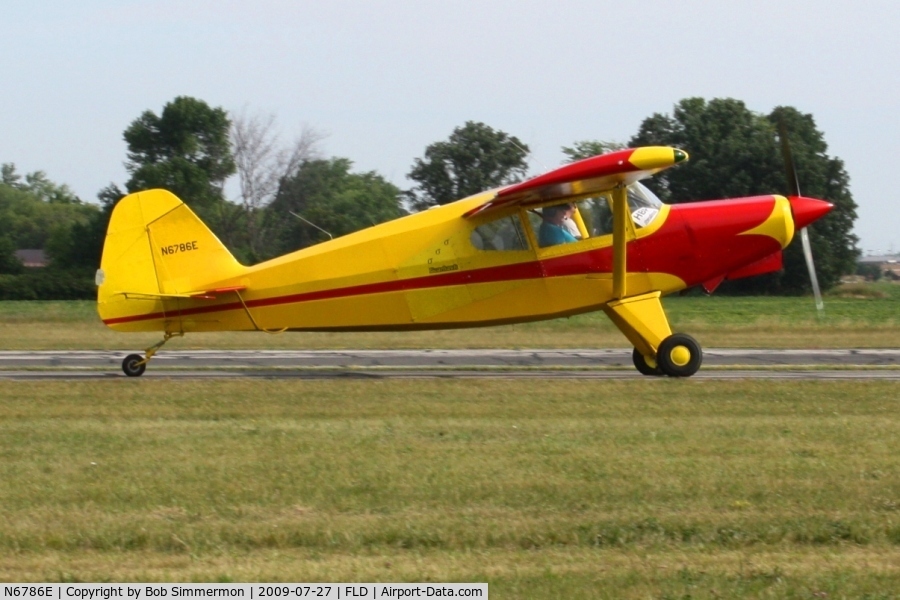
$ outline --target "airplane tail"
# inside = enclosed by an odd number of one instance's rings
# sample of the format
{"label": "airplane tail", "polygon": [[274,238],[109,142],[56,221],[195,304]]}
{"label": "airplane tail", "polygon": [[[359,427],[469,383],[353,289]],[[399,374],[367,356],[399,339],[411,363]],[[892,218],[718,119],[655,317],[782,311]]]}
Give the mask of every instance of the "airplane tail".
{"label": "airplane tail", "polygon": [[229,285],[235,285],[246,270],[190,208],[174,195],[166,190],[157,189],[127,195],[114,207],[108,227],[98,276],[98,308],[101,318],[108,324],[127,322],[129,314],[165,311],[162,302],[168,298],[178,298]]}

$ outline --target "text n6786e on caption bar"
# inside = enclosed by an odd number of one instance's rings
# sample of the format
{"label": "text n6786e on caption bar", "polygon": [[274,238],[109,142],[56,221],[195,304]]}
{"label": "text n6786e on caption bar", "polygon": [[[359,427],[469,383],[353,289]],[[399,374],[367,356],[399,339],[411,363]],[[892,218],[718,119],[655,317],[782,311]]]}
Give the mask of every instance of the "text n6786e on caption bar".
{"label": "text n6786e on caption bar", "polygon": [[403,599],[414,598],[473,598],[482,600],[489,598],[487,583],[275,583],[154,584],[118,583],[90,584],[49,584],[3,584],[0,600],[13,598],[37,600],[133,600],[206,599],[277,600],[306,599],[354,600]]}

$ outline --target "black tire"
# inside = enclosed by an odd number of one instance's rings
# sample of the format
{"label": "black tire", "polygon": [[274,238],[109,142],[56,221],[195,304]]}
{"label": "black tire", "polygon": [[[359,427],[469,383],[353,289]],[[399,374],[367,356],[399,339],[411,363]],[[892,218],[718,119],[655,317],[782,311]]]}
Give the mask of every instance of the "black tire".
{"label": "black tire", "polygon": [[633,363],[636,368],[642,375],[649,376],[663,376],[664,374],[662,370],[658,366],[652,367],[647,363],[645,357],[635,348],[632,355]]}
{"label": "black tire", "polygon": [[702,351],[698,342],[692,337],[686,334],[676,333],[663,340],[658,349],[657,360],[659,366],[663,373],[672,377],[689,377],[696,373],[702,364]]}
{"label": "black tire", "polygon": [[144,359],[143,357],[137,354],[130,354],[122,361],[122,369],[125,374],[130,377],[137,377],[143,374],[146,369],[146,363],[141,363]]}

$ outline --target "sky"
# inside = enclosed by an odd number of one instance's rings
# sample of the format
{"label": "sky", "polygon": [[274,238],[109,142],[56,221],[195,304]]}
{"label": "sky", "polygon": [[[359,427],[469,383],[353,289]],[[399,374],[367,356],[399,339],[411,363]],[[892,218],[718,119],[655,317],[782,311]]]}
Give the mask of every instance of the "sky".
{"label": "sky", "polygon": [[621,1],[599,0],[358,0],[4,0],[0,30],[0,68],[5,84],[0,95],[0,162],[14,162],[21,174],[40,169],[87,201],[109,183],[126,182],[124,129],[147,109],[159,114],[166,103],[184,94],[236,113],[276,116],[281,139],[287,144],[307,125],[327,135],[319,147],[325,155],[351,158],[357,171],[375,170],[405,190],[413,185],[405,176],[430,143],[447,139],[454,129],[473,119],[516,136],[530,147],[532,175],[563,163],[561,148],[580,140],[627,141],[652,113],[668,113],[683,97],[737,98],[759,114],[786,104],[813,115],[828,144],[828,155],[843,159],[859,209],[855,230],[864,254],[900,252],[900,194],[886,190],[896,169],[889,151],[900,139],[900,4],[894,0]]}

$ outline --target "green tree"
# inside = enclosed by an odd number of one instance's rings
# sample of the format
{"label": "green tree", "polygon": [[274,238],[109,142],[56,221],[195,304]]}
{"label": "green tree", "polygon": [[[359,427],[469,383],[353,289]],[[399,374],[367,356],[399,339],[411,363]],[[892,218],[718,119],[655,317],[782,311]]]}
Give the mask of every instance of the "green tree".
{"label": "green tree", "polygon": [[153,111],[146,111],[125,130],[124,135],[128,148],[126,167],[131,176],[126,185],[129,192],[152,188],[164,188],[174,193],[186,203],[202,212],[224,201],[223,186],[226,179],[236,171],[229,141],[230,122],[225,109],[210,107],[205,101],[182,96],[166,104],[158,117]]}
{"label": "green tree", "polygon": [[[662,172],[647,183],[665,202],[674,203],[775,193],[787,194],[789,190],[785,176],[785,169],[776,138],[777,124],[783,121],[788,129],[801,190],[804,195],[825,199],[835,203],[835,210],[809,228],[820,283],[825,290],[837,284],[842,274],[853,272],[858,252],[852,226],[856,216],[856,205],[849,191],[849,179],[841,160],[828,156],[823,134],[816,127],[812,115],[802,113],[791,107],[777,107],[769,116],[751,112],[740,100],[689,98],[678,102],[671,115],[655,114],[644,120],[638,132],[630,141],[630,146],[665,145],[678,147],[690,153],[691,162],[687,165]],[[731,283],[722,289],[743,293],[800,293],[810,290],[810,285],[799,242],[791,244],[785,252],[785,267],[782,272]]]}
{"label": "green tree", "polygon": [[880,264],[874,263],[863,263],[861,262],[857,264],[856,270],[856,274],[863,277],[867,280],[874,281],[878,281],[883,277],[883,272]]}
{"label": "green tree", "polygon": [[407,176],[418,184],[406,194],[413,207],[420,210],[435,205],[443,205],[488,189],[520,181],[526,175],[529,148],[517,138],[479,122],[467,121],[464,126],[455,129],[447,141],[433,143],[426,148],[424,158],[416,158],[413,167]]}
{"label": "green tree", "polygon": [[246,260],[246,229],[242,223],[243,213],[225,200],[223,190],[225,181],[236,169],[229,137],[230,122],[227,112],[221,108],[212,108],[203,100],[181,96],[166,104],[160,116],[147,110],[124,131],[124,138],[128,146],[126,167],[131,175],[125,186],[129,192],[152,188],[166,188],[188,204],[238,258]]}
{"label": "green tree", "polygon": [[0,167],[0,182],[11,187],[18,188],[21,183],[21,176],[18,174],[14,163],[3,163]]}
{"label": "green tree", "polygon": [[400,190],[375,172],[350,173],[352,162],[345,158],[304,160],[294,173],[284,181],[274,201],[265,208],[266,220],[276,242],[270,249],[271,256],[309,246],[329,239],[329,234],[338,237],[402,216],[403,211],[400,205]]}
{"label": "green tree", "polygon": [[596,140],[582,140],[574,143],[572,147],[562,147],[562,151],[567,157],[567,162],[574,162],[594,156],[600,155],[619,150],[624,149],[625,145],[619,142],[604,141]]}
{"label": "green tree", "polygon": [[81,204],[81,200],[76,196],[68,186],[64,184],[60,185],[50,181],[44,171],[36,171],[25,175],[24,182],[13,163],[5,163],[0,166],[0,177],[2,183],[14,188],[31,194],[44,202],[56,204]]}
{"label": "green tree", "polygon": [[95,205],[83,203],[68,190],[67,186],[54,184],[41,172],[26,175],[24,181],[15,171],[15,166],[9,163],[2,165],[2,176],[3,180],[0,184],[0,223],[2,223],[2,233],[17,249],[26,248],[45,248],[52,232],[76,223],[86,222],[97,209]]}
{"label": "green tree", "polygon": [[[99,263],[99,248],[105,233],[105,221],[102,211],[95,205],[81,202],[67,186],[51,182],[41,170],[20,177],[12,163],[0,165],[0,221],[3,225],[0,243],[0,299],[17,300],[46,299],[85,299],[95,296],[93,273]],[[13,255],[16,248],[43,248],[51,258],[49,269],[25,269]],[[84,256],[95,248],[95,257],[91,259]]]}
{"label": "green tree", "polygon": [[101,203],[99,209],[90,214],[87,219],[72,223],[71,226],[58,228],[52,231],[45,248],[54,267],[70,270],[74,270],[90,275],[99,267],[108,224],[114,206],[125,194],[115,184],[111,184],[99,192],[97,196]]}
{"label": "green tree", "polygon": [[24,269],[22,264],[15,255],[16,248],[13,242],[6,236],[0,236],[0,274],[20,274]]}

